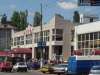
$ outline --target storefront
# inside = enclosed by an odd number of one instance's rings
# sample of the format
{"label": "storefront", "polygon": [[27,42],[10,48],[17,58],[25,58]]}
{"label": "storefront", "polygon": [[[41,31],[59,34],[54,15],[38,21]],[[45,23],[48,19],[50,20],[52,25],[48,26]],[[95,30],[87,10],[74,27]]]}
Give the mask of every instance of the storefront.
{"label": "storefront", "polygon": [[32,49],[30,48],[15,48],[11,50],[11,56],[14,57],[21,57],[25,59],[26,60],[32,59]]}

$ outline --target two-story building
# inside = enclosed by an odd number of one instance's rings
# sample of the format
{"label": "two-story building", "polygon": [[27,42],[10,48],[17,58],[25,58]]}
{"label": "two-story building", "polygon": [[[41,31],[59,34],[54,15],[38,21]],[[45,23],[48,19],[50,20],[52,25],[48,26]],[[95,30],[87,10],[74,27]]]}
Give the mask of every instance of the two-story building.
{"label": "two-story building", "polygon": [[[60,15],[56,14],[47,24],[43,25],[42,24],[42,29],[43,37],[42,35],[43,41],[44,43],[45,41],[45,45],[42,52],[43,52],[43,55],[44,59],[50,59],[48,60],[58,59],[62,59],[66,61],[68,56],[71,55],[71,48],[74,48],[70,46],[72,45],[72,41],[71,43],[72,40],[72,34],[74,27],[74,26],[71,22],[64,19],[65,18]],[[40,40],[40,36],[41,28],[40,26],[34,27],[28,26],[30,27],[26,28],[27,29],[19,32],[14,32],[12,36],[13,42],[12,41],[13,46],[12,44],[12,49],[15,48],[31,48],[32,50],[32,58],[36,58],[40,59],[41,55],[41,49],[38,44]]]}

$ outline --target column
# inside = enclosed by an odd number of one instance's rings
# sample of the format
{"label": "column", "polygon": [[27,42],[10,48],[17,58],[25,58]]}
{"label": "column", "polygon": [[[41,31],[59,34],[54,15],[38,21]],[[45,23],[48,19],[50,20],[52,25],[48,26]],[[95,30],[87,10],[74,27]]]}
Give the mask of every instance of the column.
{"label": "column", "polygon": [[49,60],[51,60],[53,55],[52,51],[53,49],[52,50],[52,45],[50,45],[49,48]]}
{"label": "column", "polygon": [[36,48],[32,47],[32,59],[35,58],[35,49]]}

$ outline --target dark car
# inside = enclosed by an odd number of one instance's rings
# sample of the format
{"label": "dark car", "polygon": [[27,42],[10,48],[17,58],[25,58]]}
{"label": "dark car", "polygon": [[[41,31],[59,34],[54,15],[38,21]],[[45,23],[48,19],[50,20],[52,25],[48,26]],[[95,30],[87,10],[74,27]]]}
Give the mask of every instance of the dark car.
{"label": "dark car", "polygon": [[39,69],[40,67],[40,63],[38,62],[27,62],[27,65],[28,69]]}

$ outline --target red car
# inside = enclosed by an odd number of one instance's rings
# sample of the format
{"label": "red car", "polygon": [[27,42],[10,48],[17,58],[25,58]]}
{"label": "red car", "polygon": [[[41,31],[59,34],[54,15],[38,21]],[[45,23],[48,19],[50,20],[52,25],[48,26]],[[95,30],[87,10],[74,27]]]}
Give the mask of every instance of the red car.
{"label": "red car", "polygon": [[0,71],[7,71],[11,72],[12,68],[12,63],[10,62],[5,61],[7,62],[0,62]]}
{"label": "red car", "polygon": [[12,69],[12,60],[11,62],[12,58],[10,56],[9,52],[7,51],[0,51],[0,71],[11,71]]}

